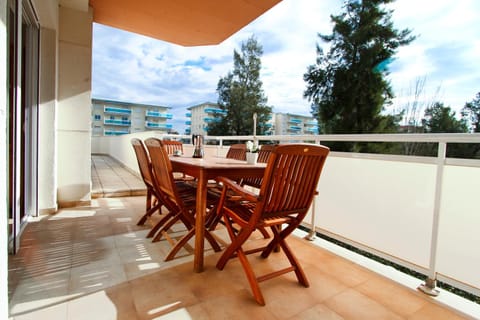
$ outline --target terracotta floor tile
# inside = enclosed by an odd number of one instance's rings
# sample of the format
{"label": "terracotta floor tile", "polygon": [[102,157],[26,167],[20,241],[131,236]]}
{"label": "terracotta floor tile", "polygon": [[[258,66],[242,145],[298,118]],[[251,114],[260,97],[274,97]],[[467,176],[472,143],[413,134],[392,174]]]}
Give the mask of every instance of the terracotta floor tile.
{"label": "terracotta floor tile", "polygon": [[416,312],[421,308],[428,303],[425,299],[425,297],[420,297],[421,293],[412,291],[412,290],[402,287],[391,280],[379,277],[374,277],[354,288],[357,289],[356,290],[373,299],[400,315],[406,317],[410,316]]}
{"label": "terracotta floor tile", "polygon": [[442,320],[455,320],[466,319],[457,313],[447,309],[439,306],[434,303],[428,303],[418,311],[407,319],[412,320],[425,320],[429,319]]}
{"label": "terracotta floor tile", "polygon": [[324,303],[327,307],[347,320],[359,320],[363,319],[376,320],[374,319],[383,320],[391,319],[394,320],[399,320],[403,318],[374,300],[352,289],[347,290],[342,292],[325,301]]}
{"label": "terracotta floor tile", "polygon": [[345,319],[343,318],[339,315],[325,306],[321,304],[317,304],[319,305],[316,305],[311,308],[307,309],[296,315],[288,319],[291,320],[320,320],[318,319],[325,320],[341,320]]}
{"label": "terracotta floor tile", "polygon": [[[11,316],[15,319],[60,319],[64,320],[101,319],[196,319],[333,319],[401,319],[463,319],[455,313],[434,303],[417,292],[404,288],[330,252],[316,247],[304,239],[292,237],[288,241],[304,268],[310,283],[309,289],[298,285],[294,272],[259,283],[266,301],[266,307],[257,306],[241,264],[233,258],[222,271],[216,269],[216,263],[223,252],[215,253],[209,248],[205,253],[205,272],[194,273],[191,250],[182,250],[173,261],[165,262],[164,258],[172,246],[165,239],[155,243],[146,238],[150,225],[137,227],[136,223],[145,210],[145,197],[96,198],[90,206],[62,210],[56,215],[47,216],[29,224],[25,230],[19,254],[9,257],[9,304]],[[257,276],[289,264],[282,253],[273,253],[268,259],[259,258],[258,254],[250,255],[249,259]],[[229,240],[223,227],[214,232],[228,246]],[[259,232],[249,246],[267,242]],[[182,234],[181,225],[175,227],[176,234]]]}

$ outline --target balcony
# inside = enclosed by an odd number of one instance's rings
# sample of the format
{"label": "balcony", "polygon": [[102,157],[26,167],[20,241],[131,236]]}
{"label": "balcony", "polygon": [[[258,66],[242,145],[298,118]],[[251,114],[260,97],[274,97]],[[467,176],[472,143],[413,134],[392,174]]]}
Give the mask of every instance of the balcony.
{"label": "balcony", "polygon": [[118,135],[129,134],[129,131],[127,130],[104,130],[104,135],[107,136]]}
{"label": "balcony", "polygon": [[219,114],[226,115],[227,113],[227,111],[217,108],[205,108],[204,111],[205,113],[210,114]]}
{"label": "balcony", "polygon": [[172,124],[160,123],[153,122],[147,121],[145,123],[145,127],[150,129],[154,129],[167,130],[172,129]]}
{"label": "balcony", "polygon": [[294,118],[290,118],[292,119],[289,119],[288,123],[289,121],[289,123],[298,124],[302,123],[302,120]]}
{"label": "balcony", "polygon": [[[171,262],[163,262],[164,255],[170,246],[166,239],[152,244],[145,236],[149,227],[134,224],[143,212],[145,203],[141,188],[143,182],[117,161],[105,156],[92,155],[92,191],[97,190],[100,197],[93,200],[90,206],[64,209],[55,214],[31,222],[27,227],[20,254],[11,257],[9,278],[11,316],[56,319],[74,319],[80,315],[91,318],[144,319],[159,319],[163,317],[196,319],[202,317],[218,319],[240,314],[246,318],[283,319],[327,318],[342,319],[465,319],[478,317],[475,307],[457,300],[450,293],[442,291],[438,298],[431,298],[417,291],[418,280],[396,273],[389,267],[385,267],[318,238],[313,241],[305,240],[306,232],[298,230],[289,242],[302,262],[310,282],[310,289],[298,286],[293,276],[286,276],[260,283],[268,304],[261,308],[254,303],[238,261],[232,261],[222,272],[214,268],[219,255],[207,248],[204,273],[195,274],[192,270],[192,250],[186,250]],[[251,262],[255,268],[269,268],[261,260],[252,257]],[[215,154],[223,154],[227,149],[215,147],[206,151]],[[221,227],[214,236],[226,240],[224,231]],[[183,231],[179,227],[170,237],[181,235]],[[275,255],[269,258],[270,263],[276,263]],[[128,140],[121,137],[111,138],[117,141]]]}
{"label": "balcony", "polygon": [[288,131],[291,132],[297,133],[301,131],[302,129],[301,127],[297,126],[289,126]]}
{"label": "balcony", "polygon": [[146,111],[145,116],[148,117],[156,118],[167,119],[171,119],[173,118],[173,114],[169,113],[165,113],[153,111]]}
{"label": "balcony", "polygon": [[126,108],[114,107],[104,107],[104,113],[107,114],[127,115],[129,115],[131,114],[131,110]]}
{"label": "balcony", "polygon": [[[460,143],[480,143],[480,134],[441,134],[433,135],[395,134],[391,135],[324,135],[260,136],[254,137],[261,143],[269,142],[284,143],[304,141],[317,143],[331,141],[384,142],[408,144],[429,142],[438,144],[438,157],[430,157],[332,152],[327,161],[319,187],[319,195],[313,207],[312,213],[305,222],[307,229],[314,225],[317,231],[336,240],[356,247],[405,268],[469,292],[480,297],[480,280],[477,272],[480,268],[480,253],[470,249],[470,243],[480,243],[480,236],[477,231],[480,221],[476,200],[476,190],[480,190],[480,160],[446,158],[445,153],[447,144]],[[206,137],[206,152],[216,155],[223,155],[227,148],[222,145],[225,141],[252,140],[253,136],[231,137]],[[125,156],[116,148],[110,147],[115,158],[120,159]],[[133,159],[123,159],[123,163],[130,163],[133,171],[136,165]],[[128,144],[128,139],[121,143],[112,137],[112,145]],[[174,139],[191,139],[187,134]]]}
{"label": "balcony", "polygon": [[126,120],[108,119],[104,119],[104,125],[121,126],[129,126],[131,125],[131,121],[130,120]]}
{"label": "balcony", "polygon": [[318,134],[318,127],[307,127],[306,129],[305,127],[305,132],[313,134]]}

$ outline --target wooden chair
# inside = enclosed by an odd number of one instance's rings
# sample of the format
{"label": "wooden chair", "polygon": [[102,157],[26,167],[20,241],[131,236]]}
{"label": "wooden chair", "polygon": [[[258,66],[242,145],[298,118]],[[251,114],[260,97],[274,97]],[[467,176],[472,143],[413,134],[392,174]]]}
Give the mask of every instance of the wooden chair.
{"label": "wooden chair", "polygon": [[[183,148],[183,144],[181,141],[171,140],[162,140],[162,145],[166,151],[168,155],[173,155],[177,153],[175,152],[180,152],[181,155],[185,154],[184,153]],[[174,175],[175,180],[193,181],[194,179],[195,178],[187,176],[183,173],[175,172]]]}
{"label": "wooden chair", "polygon": [[226,155],[226,158],[228,158],[246,161],[246,145],[244,144],[234,144],[229,147],[229,148]]}
{"label": "wooden chair", "polygon": [[181,141],[171,140],[162,140],[162,144],[163,146],[166,150],[167,154],[171,155],[175,154],[176,151],[180,151],[182,155],[183,153],[183,144]]}
{"label": "wooden chair", "polygon": [[[259,151],[259,155],[257,161],[260,163],[267,163],[271,153],[275,147],[275,145],[262,145]],[[259,189],[261,185],[262,178],[247,177],[236,182],[240,184],[240,185],[253,187]],[[220,221],[222,216],[217,214],[212,214],[209,221],[207,223],[209,230],[214,230]],[[270,238],[268,233],[263,227],[259,231],[260,231],[265,238]],[[220,197],[219,192],[220,194],[222,189],[220,185],[215,191],[217,196]]]}
{"label": "wooden chair", "polygon": [[[262,145],[260,148],[258,157],[257,161],[260,163],[267,163],[270,155],[273,150],[274,150],[275,146],[276,145]],[[241,180],[240,184],[244,186],[245,185],[247,185],[256,188],[260,188],[262,182],[262,178],[255,178],[249,177],[251,178],[245,178]]]}
{"label": "wooden chair", "polygon": [[152,214],[161,209],[162,204],[158,201],[159,199],[158,195],[156,192],[153,181],[150,158],[146,149],[142,141],[137,138],[133,138],[131,141],[136,157],[140,172],[142,178],[145,184],[147,189],[146,202],[146,212],[140,219],[137,223],[137,225],[144,225],[147,220]]}
{"label": "wooden chair", "polygon": [[[195,223],[196,189],[190,185],[190,189],[186,189],[181,192],[178,189],[178,181],[176,184],[173,174],[172,166],[168,155],[160,140],[155,138],[150,138],[145,140],[145,144],[150,154],[154,178],[154,185],[164,204],[171,213],[171,218],[165,222],[162,228],[154,238],[154,242],[160,240],[164,232],[171,228],[174,224],[180,221],[184,224],[188,231],[173,247],[165,259],[167,261],[173,259],[178,251],[182,248],[195,233]],[[209,231],[205,231],[205,236],[215,251],[220,251],[220,247]],[[212,200],[207,199],[207,205],[211,204]]]}
{"label": "wooden chair", "polygon": [[[255,299],[259,305],[264,305],[265,302],[258,283],[289,272],[295,272],[298,282],[306,288],[310,285],[294,253],[287,244],[286,239],[298,226],[304,218],[316,193],[317,186],[324,163],[329,152],[328,148],[323,146],[310,144],[290,144],[275,147],[269,158],[259,193],[258,195],[248,191],[231,180],[223,177],[218,178],[225,185],[218,206],[218,212],[223,215],[232,242],[226,249],[218,261],[216,267],[222,271],[230,258],[238,257],[247,277]],[[282,249],[290,263],[289,267],[257,277],[254,272],[247,258],[248,254],[261,251],[261,258],[267,258],[277,246]],[[244,251],[243,246],[255,230],[268,227],[272,229],[273,239],[265,246]],[[233,202],[231,194],[237,194],[238,201]]]}

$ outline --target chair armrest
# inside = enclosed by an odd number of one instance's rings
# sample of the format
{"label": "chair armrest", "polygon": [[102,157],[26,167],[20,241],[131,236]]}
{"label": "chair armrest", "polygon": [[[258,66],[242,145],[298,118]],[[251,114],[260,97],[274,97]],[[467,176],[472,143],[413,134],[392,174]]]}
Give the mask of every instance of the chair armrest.
{"label": "chair armrest", "polygon": [[231,190],[234,193],[227,193],[228,195],[228,199],[233,201],[238,200],[245,200],[253,202],[257,202],[259,199],[258,200],[258,195],[245,189],[234,181],[228,178],[224,177],[218,177],[215,179],[219,182],[223,184],[224,188],[223,192],[227,192],[227,189]]}

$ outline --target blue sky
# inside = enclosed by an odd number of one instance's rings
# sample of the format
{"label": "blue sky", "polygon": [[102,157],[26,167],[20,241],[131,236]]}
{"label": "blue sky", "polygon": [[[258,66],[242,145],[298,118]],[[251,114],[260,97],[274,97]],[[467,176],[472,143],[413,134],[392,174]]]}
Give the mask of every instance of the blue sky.
{"label": "blue sky", "polygon": [[[317,33],[331,34],[330,14],[340,14],[342,1],[337,0],[284,0],[269,11],[220,44],[214,46],[184,47],[143,36],[96,24],[94,28],[93,61],[93,81],[92,98],[161,105],[171,107],[174,128],[183,133],[187,107],[204,102],[217,102],[216,88],[219,79],[233,69],[233,50],[240,50],[241,43],[254,34],[263,48],[261,80],[270,105],[274,111],[310,115],[310,104],[302,97],[305,86],[303,75],[316,58]],[[396,96],[392,110],[399,110],[413,100],[412,94],[417,79],[425,79],[425,87],[421,99],[427,102],[439,100],[458,111],[467,101],[471,101],[480,90],[480,24],[477,19],[480,14],[480,0],[398,0],[389,6],[396,11],[392,14],[396,29],[410,28],[417,37],[413,43],[399,50],[389,68],[389,77]]]}

